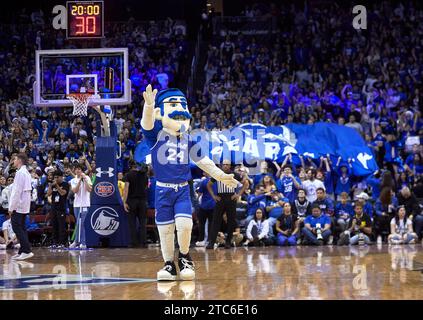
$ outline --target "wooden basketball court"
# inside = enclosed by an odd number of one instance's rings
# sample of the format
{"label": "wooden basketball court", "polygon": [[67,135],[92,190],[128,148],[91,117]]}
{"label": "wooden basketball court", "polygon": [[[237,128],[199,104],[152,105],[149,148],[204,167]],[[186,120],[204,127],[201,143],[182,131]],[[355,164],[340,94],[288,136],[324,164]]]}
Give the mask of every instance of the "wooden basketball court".
{"label": "wooden basketball court", "polygon": [[44,248],[34,249],[35,258],[22,262],[15,262],[10,259],[14,252],[0,252],[1,265],[0,299],[41,299],[45,300],[68,299],[251,299],[423,299],[423,246],[420,244],[404,246],[333,247],[253,248],[241,248],[210,250],[194,248],[191,253],[196,262],[197,270],[197,280],[192,282],[180,282],[158,283],[155,279],[156,272],[162,265],[159,247],[151,247],[147,249],[96,249],[92,251],[52,251]]}

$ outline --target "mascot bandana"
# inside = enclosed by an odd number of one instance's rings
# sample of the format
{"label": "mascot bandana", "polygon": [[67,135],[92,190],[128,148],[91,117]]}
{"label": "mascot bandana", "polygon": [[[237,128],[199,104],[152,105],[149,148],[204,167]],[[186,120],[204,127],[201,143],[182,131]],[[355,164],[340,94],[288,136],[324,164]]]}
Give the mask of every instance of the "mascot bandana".
{"label": "mascot bandana", "polygon": [[157,224],[160,238],[162,255],[166,265],[157,273],[157,280],[176,280],[177,276],[176,266],[174,262],[174,232],[176,227],[179,249],[178,263],[181,280],[193,280],[195,276],[194,264],[189,254],[189,248],[192,230],[192,212],[189,185],[187,181],[191,180],[190,161],[194,162],[201,169],[206,172],[213,178],[231,187],[236,187],[238,183],[231,174],[226,174],[221,170],[206,156],[198,156],[195,152],[194,143],[190,138],[188,131],[191,117],[185,95],[178,89],[172,88],[164,90],[158,93],[155,88],[154,92],[149,84],[143,94],[144,100],[144,105],[141,125],[144,136],[151,151],[152,164],[156,179],[155,202]]}

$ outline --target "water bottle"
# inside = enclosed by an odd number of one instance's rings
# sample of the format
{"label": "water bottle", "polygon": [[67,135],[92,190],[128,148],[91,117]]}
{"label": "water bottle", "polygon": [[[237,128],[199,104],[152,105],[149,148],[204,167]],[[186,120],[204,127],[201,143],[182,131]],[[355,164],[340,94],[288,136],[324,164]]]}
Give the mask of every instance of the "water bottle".
{"label": "water bottle", "polygon": [[316,225],[316,228],[317,240],[323,240],[321,228],[321,226],[318,222]]}
{"label": "water bottle", "polygon": [[359,233],[358,238],[358,244],[361,246],[365,244],[364,237],[365,236],[361,233]]}

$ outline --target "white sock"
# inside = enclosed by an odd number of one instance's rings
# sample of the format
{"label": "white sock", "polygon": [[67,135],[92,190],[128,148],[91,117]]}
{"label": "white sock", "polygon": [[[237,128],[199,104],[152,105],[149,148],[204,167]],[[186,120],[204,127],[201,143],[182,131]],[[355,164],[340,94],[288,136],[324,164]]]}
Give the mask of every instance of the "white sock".
{"label": "white sock", "polygon": [[158,225],[159,236],[160,238],[161,250],[164,261],[174,261],[174,246],[175,248],[174,240],[174,236],[175,224],[169,224],[165,225]]}
{"label": "white sock", "polygon": [[182,217],[178,217],[175,219],[175,223],[177,232],[179,248],[180,253],[184,255],[188,254],[190,245],[193,223],[191,218]]}

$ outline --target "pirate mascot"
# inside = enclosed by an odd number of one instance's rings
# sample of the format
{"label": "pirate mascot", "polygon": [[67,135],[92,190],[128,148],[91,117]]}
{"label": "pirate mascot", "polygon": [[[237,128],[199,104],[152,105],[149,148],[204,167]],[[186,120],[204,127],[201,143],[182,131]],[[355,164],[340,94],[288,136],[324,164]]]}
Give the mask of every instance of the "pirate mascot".
{"label": "pirate mascot", "polygon": [[190,161],[194,162],[200,169],[206,172],[215,179],[231,187],[236,187],[238,183],[231,174],[226,174],[216,166],[212,160],[204,155],[198,155],[199,149],[191,139],[187,132],[190,124],[191,115],[188,109],[186,97],[179,89],[171,88],[158,92],[148,85],[143,95],[144,99],[144,105],[141,125],[144,137],[151,150],[151,160],[156,179],[155,202],[156,214],[155,218],[159,233],[162,255],[165,263],[163,268],[157,272],[157,280],[177,280],[177,271],[174,259],[174,239],[176,227],[179,250],[178,263],[180,280],[195,280],[195,273],[194,264],[189,254],[189,249],[193,224],[192,219],[192,208],[188,181],[191,180]]}

